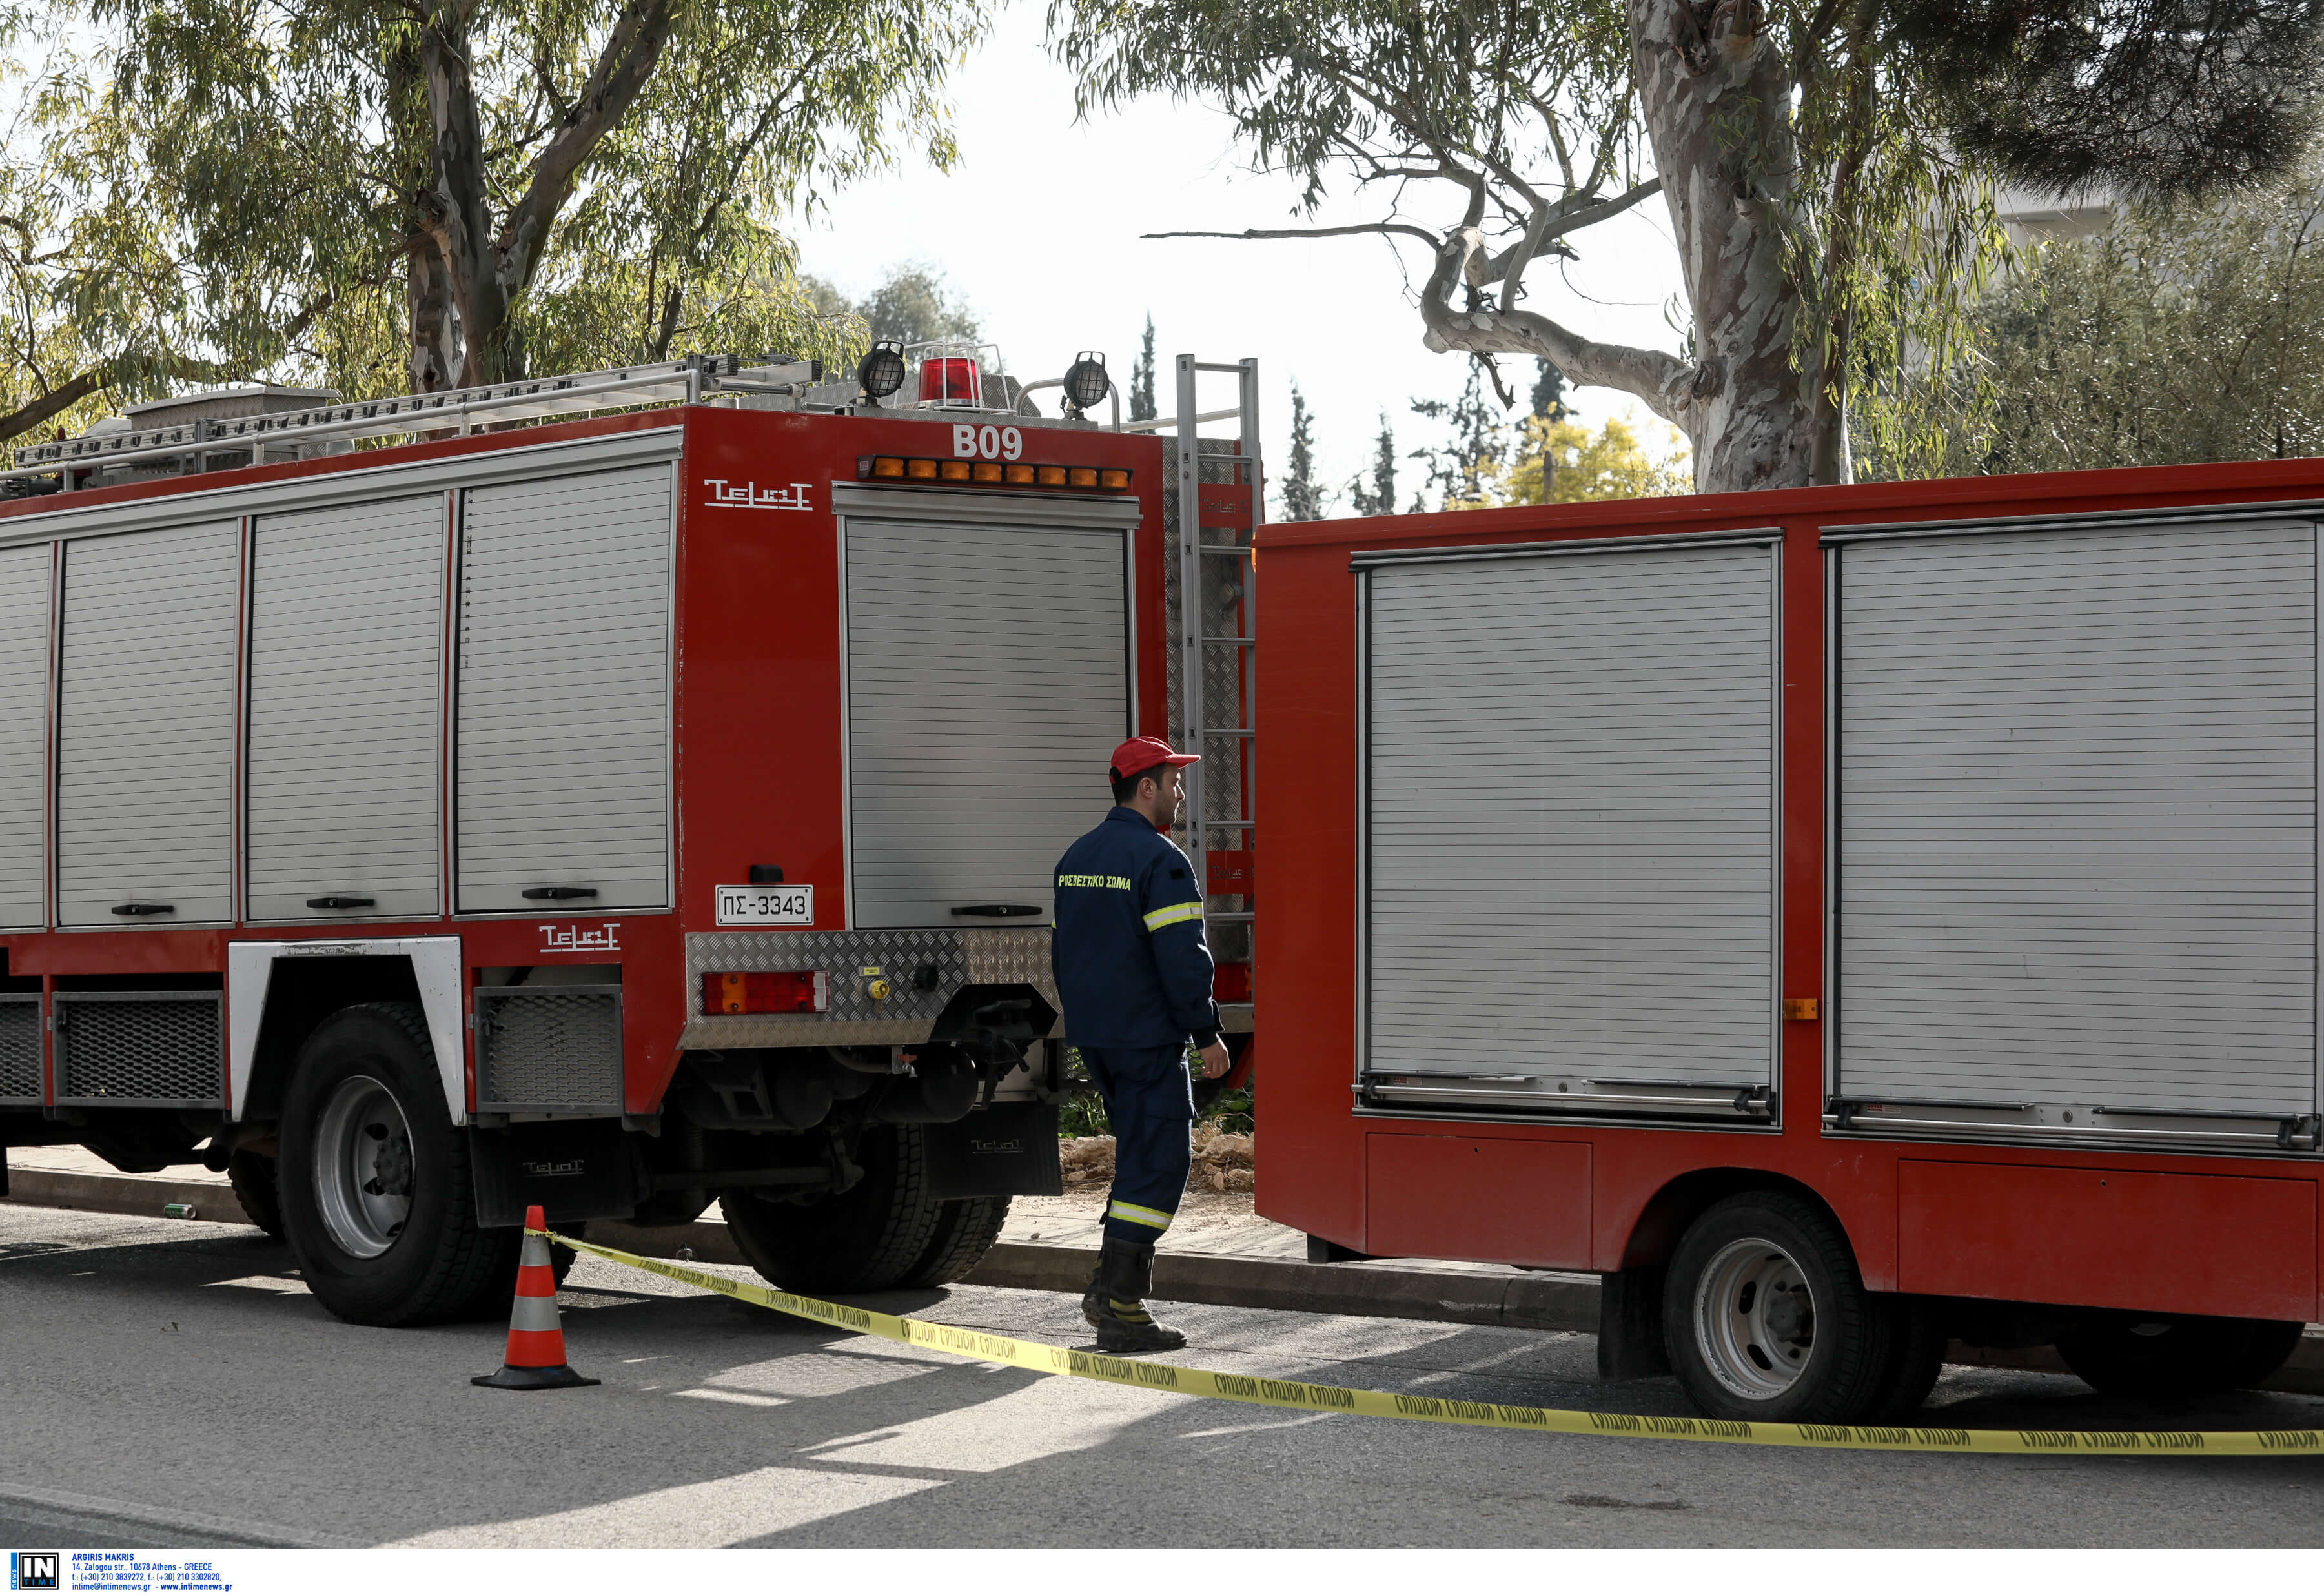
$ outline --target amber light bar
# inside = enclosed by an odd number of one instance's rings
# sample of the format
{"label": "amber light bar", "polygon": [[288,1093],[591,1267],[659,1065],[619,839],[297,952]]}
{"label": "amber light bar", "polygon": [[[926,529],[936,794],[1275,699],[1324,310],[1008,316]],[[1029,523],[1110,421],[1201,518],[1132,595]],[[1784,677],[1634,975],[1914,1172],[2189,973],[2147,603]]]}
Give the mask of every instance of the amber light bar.
{"label": "amber light bar", "polygon": [[866,481],[936,482],[1093,490],[1127,491],[1134,475],[1129,468],[876,456],[858,457],[858,480]]}
{"label": "amber light bar", "polygon": [[707,973],[704,975],[704,1011],[708,1014],[760,1014],[828,1012],[828,973],[823,971]]}

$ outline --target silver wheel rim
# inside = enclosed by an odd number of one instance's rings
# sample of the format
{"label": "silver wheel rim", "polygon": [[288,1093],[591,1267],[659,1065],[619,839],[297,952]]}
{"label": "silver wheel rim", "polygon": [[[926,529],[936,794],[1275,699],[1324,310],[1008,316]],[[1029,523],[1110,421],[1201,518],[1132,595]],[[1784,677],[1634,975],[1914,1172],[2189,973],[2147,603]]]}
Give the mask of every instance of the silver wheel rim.
{"label": "silver wheel rim", "polygon": [[1729,1392],[1746,1400],[1765,1401],[1782,1396],[1795,1383],[1812,1352],[1816,1306],[1802,1268],[1783,1248],[1762,1239],[1733,1240],[1718,1251],[1702,1275],[1695,1292],[1693,1318],[1697,1345],[1711,1374]]}
{"label": "silver wheel rim", "polygon": [[318,1209],[333,1240],[348,1255],[368,1258],[382,1255],[396,1242],[410,1217],[414,1169],[410,1131],[395,1096],[384,1084],[366,1075],[344,1080],[332,1094],[318,1122],[314,1176]]}

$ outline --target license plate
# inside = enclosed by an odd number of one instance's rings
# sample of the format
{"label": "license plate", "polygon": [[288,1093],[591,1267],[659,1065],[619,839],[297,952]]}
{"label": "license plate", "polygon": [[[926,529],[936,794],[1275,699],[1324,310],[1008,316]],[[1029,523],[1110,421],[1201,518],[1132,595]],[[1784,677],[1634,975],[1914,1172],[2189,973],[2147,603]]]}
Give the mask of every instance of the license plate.
{"label": "license plate", "polygon": [[762,886],[722,885],[715,888],[715,923],[720,926],[812,926],[815,918],[813,885]]}

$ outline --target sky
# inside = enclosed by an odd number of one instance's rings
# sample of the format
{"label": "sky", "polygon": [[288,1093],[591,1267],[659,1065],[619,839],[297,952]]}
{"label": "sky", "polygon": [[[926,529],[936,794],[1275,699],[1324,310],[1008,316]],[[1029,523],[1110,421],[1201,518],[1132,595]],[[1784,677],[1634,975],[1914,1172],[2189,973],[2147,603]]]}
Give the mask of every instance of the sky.
{"label": "sky", "polygon": [[[1101,349],[1125,393],[1147,314],[1156,325],[1164,411],[1172,409],[1170,360],[1183,352],[1219,364],[1254,356],[1260,371],[1262,437],[1271,478],[1282,477],[1295,381],[1314,411],[1319,480],[1337,488],[1369,464],[1383,409],[1394,421],[1400,449],[1444,441],[1444,429],[1409,413],[1412,398],[1454,399],[1468,377],[1465,356],[1428,352],[1411,290],[1425,276],[1425,248],[1372,236],[1309,241],[1155,240],[1144,233],[1295,226],[1296,180],[1250,174],[1216,109],[1156,97],[1076,124],[1071,76],[1042,50],[1045,5],[1017,0],[953,81],[961,160],[947,176],[916,158],[827,198],[825,212],[796,226],[803,269],[860,298],[899,263],[939,267],[1020,381],[1059,376],[1081,349]],[[1681,285],[1665,207],[1653,200],[1572,239],[1582,258],[1560,279],[1545,262],[1527,272],[1528,305],[1592,337],[1676,350],[1665,307]],[[1627,394],[1589,388],[1568,398],[1590,427],[1618,415],[1667,431]],[[1336,193],[1317,223],[1380,220],[1383,199]],[[1530,359],[1504,358],[1501,367],[1523,410],[1536,373]],[[1425,198],[1411,219],[1439,229],[1458,200],[1451,195]],[[1217,377],[1200,401],[1205,410],[1232,403],[1231,378]],[[1407,462],[1399,486],[1408,502],[1419,467]]]}

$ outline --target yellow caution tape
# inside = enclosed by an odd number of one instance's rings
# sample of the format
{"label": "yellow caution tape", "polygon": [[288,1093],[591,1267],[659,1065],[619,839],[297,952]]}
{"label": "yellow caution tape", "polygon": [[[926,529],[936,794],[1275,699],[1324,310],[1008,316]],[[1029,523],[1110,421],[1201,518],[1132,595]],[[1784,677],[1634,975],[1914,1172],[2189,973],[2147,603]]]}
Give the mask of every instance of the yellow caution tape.
{"label": "yellow caution tape", "polygon": [[736,1299],[854,1332],[1037,1372],[1305,1412],[1341,1413],[1532,1432],[1845,1450],[1971,1453],[2324,1455],[2324,1430],[2203,1431],[2044,1431],[1801,1424],[1564,1410],[1397,1394],[1213,1371],[1080,1351],[826,1302],[545,1231],[530,1231],[573,1249]]}

